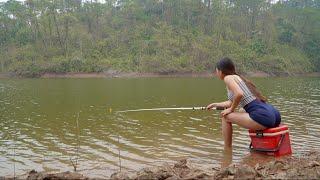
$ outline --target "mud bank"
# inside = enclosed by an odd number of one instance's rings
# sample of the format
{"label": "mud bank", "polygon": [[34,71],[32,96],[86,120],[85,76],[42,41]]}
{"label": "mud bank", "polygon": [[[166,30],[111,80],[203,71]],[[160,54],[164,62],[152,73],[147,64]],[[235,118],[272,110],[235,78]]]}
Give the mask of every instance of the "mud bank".
{"label": "mud bank", "polygon": [[[221,169],[212,168],[210,169],[199,169],[191,164],[188,160],[184,159],[179,161],[172,165],[166,164],[160,167],[146,168],[134,173],[118,172],[111,175],[111,177],[106,177],[106,179],[120,180],[133,179],[153,179],[162,180],[185,179],[320,179],[320,155],[319,151],[312,151],[300,157],[289,157],[277,158],[266,163],[258,163],[251,166],[244,164],[232,164],[225,168]],[[31,180],[42,179],[90,179],[89,177],[85,177],[81,174],[68,172],[55,174],[38,173],[34,171],[31,171],[27,179]]]}

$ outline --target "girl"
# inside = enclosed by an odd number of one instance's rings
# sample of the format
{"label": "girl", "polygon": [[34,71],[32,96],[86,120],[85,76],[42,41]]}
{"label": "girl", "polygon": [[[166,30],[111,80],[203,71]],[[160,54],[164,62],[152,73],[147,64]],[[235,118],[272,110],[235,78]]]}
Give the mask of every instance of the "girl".
{"label": "girl", "polygon": [[[232,123],[238,124],[240,126],[248,129],[257,130],[263,130],[267,128],[277,127],[281,121],[281,117],[279,111],[269,104],[265,102],[268,100],[257,90],[254,84],[240,75],[236,73],[234,64],[231,59],[227,58],[223,58],[217,63],[216,68],[216,73],[219,78],[225,82],[227,89],[228,101],[217,103],[211,103],[206,107],[208,110],[214,107],[225,107],[226,109],[221,112],[222,122],[222,133],[224,140],[224,146],[225,150],[231,149],[232,145]],[[246,112],[234,112],[238,105],[242,108],[244,108]]]}

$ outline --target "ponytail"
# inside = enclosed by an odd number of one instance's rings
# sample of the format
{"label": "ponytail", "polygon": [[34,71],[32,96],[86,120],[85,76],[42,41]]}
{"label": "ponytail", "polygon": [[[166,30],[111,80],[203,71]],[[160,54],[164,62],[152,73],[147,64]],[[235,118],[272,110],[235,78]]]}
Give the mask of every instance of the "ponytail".
{"label": "ponytail", "polygon": [[249,89],[257,99],[263,102],[267,102],[267,98],[261,94],[261,93],[251,81],[241,75],[240,75],[236,73],[235,74],[237,75],[244,81],[246,85]]}

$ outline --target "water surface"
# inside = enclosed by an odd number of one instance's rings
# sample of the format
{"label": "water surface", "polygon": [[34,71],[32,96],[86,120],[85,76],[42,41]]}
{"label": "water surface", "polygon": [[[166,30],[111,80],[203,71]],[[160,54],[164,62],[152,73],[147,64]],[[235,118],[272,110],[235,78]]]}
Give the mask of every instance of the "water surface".
{"label": "water surface", "polygon": [[[164,162],[172,162],[181,158],[188,158],[196,164],[206,167],[219,167],[223,161],[223,142],[220,129],[219,111],[169,111],[114,113],[119,110],[146,108],[173,107],[206,106],[208,103],[226,100],[226,92],[223,82],[210,78],[156,78],[124,79],[0,79],[0,176],[24,175],[31,170],[55,172],[73,170],[71,160],[78,158],[77,170],[82,174],[92,177],[106,177],[119,170],[120,160],[122,170],[133,171],[149,166],[160,165]],[[283,122],[289,126],[294,154],[298,156],[311,149],[320,150],[320,99],[320,78],[256,78],[252,79],[268,98],[270,102],[278,108],[282,115]],[[249,140],[246,130],[235,125],[234,132],[233,162],[241,162],[252,158],[248,150]],[[76,147],[80,141],[80,148]]]}

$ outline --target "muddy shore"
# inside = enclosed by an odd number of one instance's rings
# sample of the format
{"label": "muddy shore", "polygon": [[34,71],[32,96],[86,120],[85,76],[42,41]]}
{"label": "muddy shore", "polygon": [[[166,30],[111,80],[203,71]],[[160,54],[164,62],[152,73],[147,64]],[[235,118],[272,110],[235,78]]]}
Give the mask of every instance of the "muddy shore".
{"label": "muddy shore", "polygon": [[[320,151],[312,151],[298,157],[289,156],[278,158],[274,158],[273,160],[263,163],[262,162],[250,165],[246,163],[233,164],[221,169],[217,168],[201,169],[193,165],[186,159],[182,159],[171,165],[169,164],[165,164],[159,167],[145,168],[135,173],[117,172],[111,175],[111,177],[106,177],[106,179],[122,180],[131,179],[137,179],[135,180],[144,179],[171,180],[176,179],[217,179],[320,179]],[[33,170],[28,175],[27,179],[31,180],[48,179],[91,179],[90,177],[86,177],[78,173],[68,172],[50,174],[43,172],[37,172]]]}

